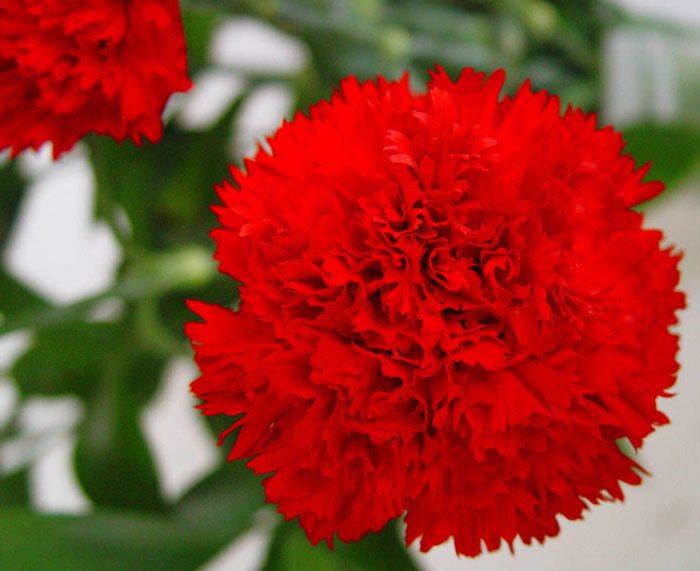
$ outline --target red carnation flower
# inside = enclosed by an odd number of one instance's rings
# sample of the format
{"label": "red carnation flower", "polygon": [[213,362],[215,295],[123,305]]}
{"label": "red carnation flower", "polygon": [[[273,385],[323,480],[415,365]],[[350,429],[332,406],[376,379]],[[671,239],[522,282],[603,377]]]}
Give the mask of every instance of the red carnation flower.
{"label": "red carnation flower", "polygon": [[619,450],[615,440],[627,437],[635,447],[666,418],[655,405],[675,382],[677,338],[667,331],[685,298],[676,288],[678,255],[660,248],[661,232],[642,229],[642,215],[629,208],[663,191],[662,183],[642,181],[647,169],[636,170],[632,157],[621,155],[624,142],[612,128],[596,129],[595,117],[569,107],[562,116],[558,99],[524,85],[513,98],[499,96],[505,73],[485,76],[466,69],[455,83],[438,69],[424,94],[412,94],[406,80],[359,83],[351,77],[332,98],[286,124],[269,141],[271,150],[246,163],[247,174],[231,169],[238,189],[226,182],[220,187],[219,228],[213,232],[221,270],[241,282],[241,311],[192,302],[192,307],[205,321],[187,325],[202,375],[191,384],[205,414],[238,417],[225,435],[239,429],[230,459],[250,458],[248,467],[263,475],[266,495],[288,519],[297,516],[311,541],[354,540],[406,512],[407,542],[421,536],[424,551],[453,537],[458,554],[473,555],[519,537],[526,543],[558,534],[557,515],[578,519],[587,504],[623,498],[620,483],[639,484],[638,465]]}
{"label": "red carnation flower", "polygon": [[36,149],[48,140],[53,142],[54,158],[69,149],[82,137],[90,132],[111,136],[120,141],[129,136],[138,144],[143,136],[154,142],[160,138],[162,130],[161,114],[170,94],[190,88],[178,0],[4,0],[0,6],[0,149],[10,148],[13,156],[30,147]]}

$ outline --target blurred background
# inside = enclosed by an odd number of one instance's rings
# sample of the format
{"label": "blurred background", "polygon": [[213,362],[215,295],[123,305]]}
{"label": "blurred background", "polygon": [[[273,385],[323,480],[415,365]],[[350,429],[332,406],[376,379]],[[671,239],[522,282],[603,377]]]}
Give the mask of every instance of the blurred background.
{"label": "blurred background", "polygon": [[[167,128],[161,144],[141,148],[92,137],[54,164],[48,148],[0,164],[0,241],[0,570],[202,569],[206,571],[365,570],[669,570],[700,570],[700,190],[700,4],[694,0],[619,0],[613,3],[590,0],[249,0],[192,0],[182,3],[194,89],[172,99],[165,113]],[[689,301],[677,329],[682,338],[677,396],[660,404],[673,423],[649,437],[638,458],[651,474],[640,488],[627,488],[625,503],[597,506],[578,522],[562,521],[561,536],[530,548],[516,542],[514,556],[506,549],[474,559],[456,558],[451,543],[407,559],[395,526],[352,546],[310,548],[295,523],[287,524],[264,502],[259,481],[238,464],[227,465],[213,435],[225,425],[196,415],[187,385],[196,375],[182,325],[191,318],[183,303],[190,297],[228,305],[236,296],[233,284],[216,273],[208,233],[216,222],[208,207],[215,201],[214,184],[227,176],[227,165],[253,153],[285,118],[327,96],[343,76],[399,76],[408,69],[418,90],[436,62],[455,77],[462,68],[507,69],[509,92],[529,76],[536,88],[544,88],[620,127],[638,162],[655,161],[651,176],[666,181],[669,191],[644,207],[647,226],[662,228],[670,243],[685,251],[681,281]]]}

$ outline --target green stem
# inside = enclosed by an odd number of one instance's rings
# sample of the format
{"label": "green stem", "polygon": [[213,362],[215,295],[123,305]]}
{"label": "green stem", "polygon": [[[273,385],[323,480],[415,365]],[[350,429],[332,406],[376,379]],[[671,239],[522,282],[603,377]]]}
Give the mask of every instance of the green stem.
{"label": "green stem", "polygon": [[98,167],[110,158],[98,144],[91,144],[92,140],[88,139],[91,160],[95,167],[93,170],[95,185],[96,207],[97,217],[105,221],[119,245],[126,260],[130,260],[143,254],[142,250],[134,240],[129,229],[119,217],[121,207],[115,195],[112,182],[105,177],[106,169]]}
{"label": "green stem", "polygon": [[139,300],[136,304],[135,311],[135,328],[142,348],[149,350],[164,357],[171,357],[183,353],[184,347],[183,343],[176,339],[165,326],[160,315],[158,305],[158,300],[153,297],[147,297]]}
{"label": "green stem", "polygon": [[0,323],[0,336],[24,329],[33,328],[41,328],[53,326],[63,323],[82,319],[100,304],[106,300],[116,298],[126,301],[133,301],[148,295],[161,292],[162,286],[157,284],[140,283],[136,280],[126,279],[124,281],[100,293],[71,304],[58,306],[44,306],[19,312],[7,318]]}
{"label": "green stem", "polygon": [[[143,300],[147,305],[150,299],[154,300],[164,293],[180,289],[187,289],[206,286],[216,275],[216,267],[212,260],[209,252],[194,245],[187,245],[176,249],[153,254],[139,256],[130,263],[120,282],[100,293],[74,303],[60,306],[43,304],[37,305],[6,315],[5,320],[0,322],[0,336],[23,329],[48,327],[67,322],[83,319],[102,302],[108,299],[117,298],[126,302]],[[166,345],[162,339],[157,344],[162,347]]]}
{"label": "green stem", "polygon": [[382,29],[366,19],[353,18],[351,14],[335,14],[302,6],[295,2],[284,0],[261,1],[257,0],[190,0],[189,4],[195,8],[214,9],[219,10],[223,7],[236,14],[254,16],[271,22],[292,33],[298,34],[303,30],[320,31],[364,43],[376,44],[380,39]]}

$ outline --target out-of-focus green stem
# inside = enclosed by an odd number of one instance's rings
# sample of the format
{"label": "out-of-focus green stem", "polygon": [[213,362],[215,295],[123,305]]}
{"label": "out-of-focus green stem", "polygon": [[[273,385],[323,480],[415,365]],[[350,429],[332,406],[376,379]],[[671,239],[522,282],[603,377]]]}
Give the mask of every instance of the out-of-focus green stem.
{"label": "out-of-focus green stem", "polygon": [[[103,168],[93,168],[94,181],[95,185],[96,207],[98,217],[106,222],[121,249],[122,253],[127,260],[142,254],[138,244],[133,240],[129,229],[125,224],[126,220],[119,220],[120,211],[118,202],[114,194],[111,182],[104,179]],[[90,156],[93,163],[110,160],[97,144],[90,146]]]}
{"label": "out-of-focus green stem", "polygon": [[53,305],[37,307],[13,314],[0,323],[0,336],[26,328],[41,328],[84,318],[104,300],[116,298],[125,301],[135,301],[155,297],[174,289],[204,286],[216,275],[216,268],[208,252],[202,248],[192,245],[159,254],[153,254],[141,257],[130,266],[121,281],[112,287],[98,294],[68,305],[58,306]]}
{"label": "out-of-focus green stem", "polygon": [[158,309],[158,302],[156,298],[150,297],[136,301],[135,314],[135,328],[138,338],[140,346],[162,356],[167,357],[182,353],[183,349],[183,344],[170,333],[164,325]]}

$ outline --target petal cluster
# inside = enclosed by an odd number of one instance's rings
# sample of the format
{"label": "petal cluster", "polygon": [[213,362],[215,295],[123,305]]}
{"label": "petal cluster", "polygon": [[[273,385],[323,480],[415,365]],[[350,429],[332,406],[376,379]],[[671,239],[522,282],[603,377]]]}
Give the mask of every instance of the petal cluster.
{"label": "petal cluster", "polygon": [[458,554],[474,555],[519,537],[526,543],[558,534],[557,515],[578,519],[588,504],[623,498],[620,483],[639,484],[638,466],[618,449],[617,440],[626,437],[636,448],[655,427],[668,422],[655,403],[675,383],[677,338],[668,331],[685,299],[677,289],[679,256],[660,246],[661,232],[642,228],[642,215],[630,208],[664,190],[661,182],[643,182],[647,169],[637,169],[618,132],[596,128],[596,117],[568,107],[562,114],[559,99],[524,85],[514,97],[502,96],[503,72],[487,76],[466,69],[455,82],[438,68],[423,93],[412,93],[408,80],[365,82],[347,79],[335,95],[281,127],[264,149],[218,189],[223,204],[215,208],[221,225],[213,232],[220,269],[240,283],[241,310],[191,302],[202,321],[187,326],[202,375],[191,384],[205,414],[233,416],[229,433],[237,434],[230,459],[249,459],[248,466],[264,478],[265,495],[288,518],[297,517],[311,541],[355,540],[405,512],[408,543],[419,537],[424,551],[453,537]]}
{"label": "petal cluster", "polygon": [[14,156],[26,148],[38,149],[46,141],[53,141],[55,157],[68,150],[81,138],[91,132],[110,136],[120,141],[128,137],[140,144],[142,136],[151,141],[159,140],[162,130],[161,113],[172,92],[187,90],[190,86],[178,0],[4,0],[0,5],[0,150],[9,148]]}

